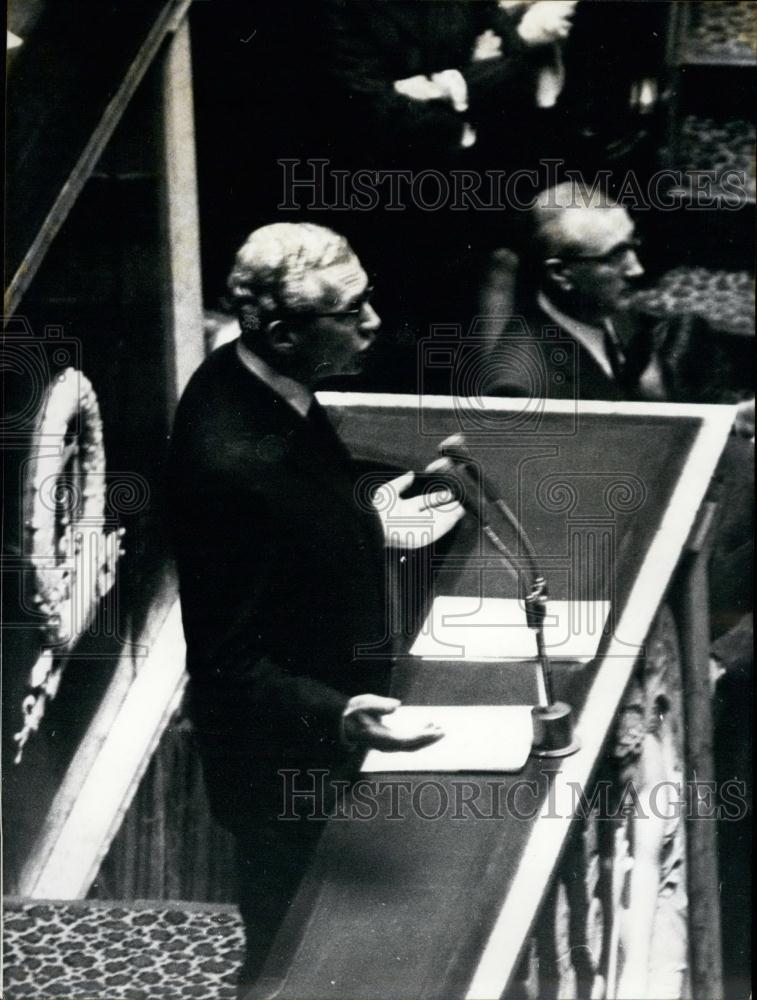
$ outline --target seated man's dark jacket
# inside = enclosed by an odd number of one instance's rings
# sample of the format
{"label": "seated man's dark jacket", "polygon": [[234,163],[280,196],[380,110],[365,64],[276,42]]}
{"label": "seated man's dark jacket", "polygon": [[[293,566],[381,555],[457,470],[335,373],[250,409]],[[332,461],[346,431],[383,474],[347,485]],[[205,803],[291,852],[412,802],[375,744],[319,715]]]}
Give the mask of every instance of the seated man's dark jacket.
{"label": "seated man's dark jacket", "polygon": [[196,729],[212,806],[219,820],[237,830],[253,817],[273,818],[282,810],[281,768],[325,768],[332,772],[355,764],[339,740],[341,714],[348,698],[357,693],[385,694],[388,687],[388,658],[376,653],[385,631],[383,541],[381,524],[371,507],[355,503],[354,467],[326,417],[308,421],[243,366],[232,343],[214,352],[192,377],[179,405],[173,434],[170,475],[171,503],[190,682],[190,712]]}
{"label": "seated man's dark jacket", "polygon": [[615,327],[622,340],[626,359],[623,369],[612,376],[600,365],[587,348],[531,300],[507,322],[505,331],[500,335],[487,365],[485,392],[494,395],[551,399],[630,401],[647,398],[640,378],[654,357],[658,362],[663,383],[663,399],[678,399],[676,364],[678,355],[686,349],[687,329],[674,323],[633,315],[619,316]]}

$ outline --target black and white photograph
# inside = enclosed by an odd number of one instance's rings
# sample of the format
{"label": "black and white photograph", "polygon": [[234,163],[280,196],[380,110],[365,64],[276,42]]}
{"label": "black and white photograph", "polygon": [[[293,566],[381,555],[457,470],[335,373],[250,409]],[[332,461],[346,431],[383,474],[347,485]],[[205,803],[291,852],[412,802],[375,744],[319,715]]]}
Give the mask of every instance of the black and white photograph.
{"label": "black and white photograph", "polygon": [[755,278],[757,0],[8,0],[6,44],[2,466],[2,889],[0,995],[5,1000],[751,1000]]}

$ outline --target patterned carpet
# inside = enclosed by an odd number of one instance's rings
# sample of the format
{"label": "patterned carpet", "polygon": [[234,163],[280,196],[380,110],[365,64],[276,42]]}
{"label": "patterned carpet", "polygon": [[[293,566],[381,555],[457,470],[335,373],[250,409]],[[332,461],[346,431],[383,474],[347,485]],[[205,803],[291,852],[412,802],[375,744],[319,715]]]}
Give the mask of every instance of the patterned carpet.
{"label": "patterned carpet", "polygon": [[235,907],[216,904],[135,902],[126,904],[79,901],[55,902],[5,899],[3,919],[4,929],[3,997],[8,1000],[164,1000],[233,1000],[235,975],[242,958],[243,932]]}

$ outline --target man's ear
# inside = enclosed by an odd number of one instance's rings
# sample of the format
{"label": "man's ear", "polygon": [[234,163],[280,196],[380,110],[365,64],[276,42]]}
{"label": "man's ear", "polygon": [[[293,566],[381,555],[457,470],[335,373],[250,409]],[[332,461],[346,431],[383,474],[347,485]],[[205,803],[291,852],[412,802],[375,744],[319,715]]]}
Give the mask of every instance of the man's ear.
{"label": "man's ear", "polygon": [[571,291],[574,286],[570,265],[559,258],[549,258],[544,263],[546,272],[553,284],[565,292]]}
{"label": "man's ear", "polygon": [[265,336],[269,349],[275,354],[289,358],[295,354],[299,345],[299,334],[296,328],[285,320],[278,319],[268,324],[265,330]]}

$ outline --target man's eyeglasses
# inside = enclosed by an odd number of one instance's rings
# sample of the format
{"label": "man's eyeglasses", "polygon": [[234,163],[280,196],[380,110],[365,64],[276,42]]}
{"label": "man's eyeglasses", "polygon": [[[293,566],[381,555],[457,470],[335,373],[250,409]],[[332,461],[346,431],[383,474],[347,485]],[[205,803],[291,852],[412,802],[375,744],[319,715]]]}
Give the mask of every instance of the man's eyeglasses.
{"label": "man's eyeglasses", "polygon": [[365,306],[370,304],[374,290],[373,286],[368,286],[365,290],[353,303],[349,308],[340,310],[330,311],[307,310],[307,315],[320,318],[335,317],[356,317],[360,316]]}
{"label": "man's eyeglasses", "polygon": [[617,265],[623,262],[627,257],[629,253],[636,253],[641,249],[641,239],[635,238],[618,244],[605,254],[599,255],[591,255],[575,254],[570,257],[571,260],[583,261],[599,263],[611,265]]}

